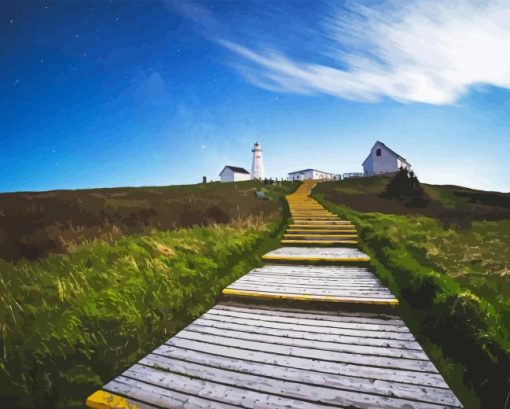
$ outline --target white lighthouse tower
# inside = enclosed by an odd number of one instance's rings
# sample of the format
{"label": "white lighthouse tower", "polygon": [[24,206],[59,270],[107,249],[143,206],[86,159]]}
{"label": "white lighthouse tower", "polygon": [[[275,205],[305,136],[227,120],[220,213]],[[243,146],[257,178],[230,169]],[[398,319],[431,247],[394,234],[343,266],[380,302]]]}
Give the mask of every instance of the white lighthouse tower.
{"label": "white lighthouse tower", "polygon": [[252,150],[253,156],[252,162],[251,179],[264,179],[264,168],[262,156],[262,149],[260,143],[256,142]]}

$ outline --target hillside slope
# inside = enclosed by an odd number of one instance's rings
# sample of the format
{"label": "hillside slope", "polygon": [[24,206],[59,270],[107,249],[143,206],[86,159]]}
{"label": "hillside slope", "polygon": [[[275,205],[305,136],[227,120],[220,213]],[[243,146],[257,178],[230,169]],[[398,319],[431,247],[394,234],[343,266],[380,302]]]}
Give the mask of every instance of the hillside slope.
{"label": "hillside slope", "polygon": [[[52,191],[48,192],[27,192],[0,194],[0,259],[17,260],[23,258],[33,260],[55,253],[65,254],[73,250],[78,244],[95,239],[111,241],[130,234],[148,233],[153,229],[164,230],[216,223],[226,223],[252,215],[270,215],[279,210],[279,204],[274,201],[264,201],[255,199],[254,190],[264,188],[260,182],[251,181],[245,182],[221,184],[215,183],[175,186]],[[271,186],[270,191],[276,194],[287,192],[291,184],[284,181],[284,186]]]}
{"label": "hillside slope", "polygon": [[421,207],[407,207],[404,200],[384,198],[380,196],[390,179],[374,177],[323,183],[316,187],[314,195],[330,209],[356,222],[364,250],[372,256],[373,266],[392,291],[399,296],[406,320],[434,360],[463,401],[469,403],[466,407],[478,407],[489,408],[504,407],[510,384],[510,194],[478,191],[452,186],[423,185],[428,201]]}
{"label": "hillside slope", "polygon": [[[35,194],[37,206],[11,210],[21,220],[23,214],[28,214],[25,225],[33,238],[48,220],[52,223],[76,222],[75,215],[81,216],[80,223],[87,223],[87,214],[98,231],[115,217],[122,229],[122,238],[110,237],[77,244],[84,236],[72,236],[74,245],[67,254],[58,254],[35,260],[0,261],[0,351],[0,402],[10,408],[82,408],[85,397],[158,345],[162,343],[212,306],[222,289],[258,264],[260,255],[277,246],[288,212],[281,199],[298,185],[289,184],[263,187],[273,200],[255,200],[253,190],[262,187],[259,182],[244,182],[239,184],[182,186],[163,188],[115,189],[102,191],[56,192]],[[59,214],[57,207],[51,207],[49,220],[42,217],[50,204],[60,203],[71,213]],[[27,199],[24,195],[11,195],[10,200]],[[173,227],[193,223],[207,226]],[[125,234],[137,230],[147,230],[139,234]],[[82,200],[91,200],[93,204],[84,206]],[[38,222],[31,226],[30,220]]]}

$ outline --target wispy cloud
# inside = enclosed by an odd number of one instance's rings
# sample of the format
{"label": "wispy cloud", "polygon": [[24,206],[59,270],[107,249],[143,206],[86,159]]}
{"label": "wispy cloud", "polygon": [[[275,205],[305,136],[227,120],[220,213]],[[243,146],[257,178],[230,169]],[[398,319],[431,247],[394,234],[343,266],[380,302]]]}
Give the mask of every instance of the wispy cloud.
{"label": "wispy cloud", "polygon": [[[376,101],[385,96],[403,102],[419,102],[433,104],[451,104],[458,100],[474,85],[491,85],[510,89],[510,1],[434,1],[387,2],[373,7],[354,5],[324,13],[320,38],[328,37],[327,51],[328,63],[316,63],[316,56],[293,58],[269,44],[260,47],[246,46],[246,42],[236,39],[220,40],[221,44],[241,58],[234,63],[239,72],[250,82],[257,86],[275,91],[306,94],[320,93],[347,99],[366,101]],[[319,53],[324,57],[324,47],[318,47]]]}

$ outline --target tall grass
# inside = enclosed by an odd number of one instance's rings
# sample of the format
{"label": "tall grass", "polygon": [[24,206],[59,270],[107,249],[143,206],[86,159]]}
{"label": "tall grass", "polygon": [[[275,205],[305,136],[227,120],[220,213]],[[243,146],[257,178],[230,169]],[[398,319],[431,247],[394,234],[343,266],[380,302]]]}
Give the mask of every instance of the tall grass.
{"label": "tall grass", "polygon": [[283,224],[281,219],[268,223],[256,216],[219,226],[198,227],[126,237],[114,243],[97,240],[80,246],[69,256],[52,256],[40,261],[11,263],[0,260],[0,393],[3,407],[42,408],[82,408],[84,397],[182,328],[212,305],[224,287],[259,263],[259,255],[277,245]]}
{"label": "tall grass", "polygon": [[[489,299],[479,296],[442,270],[447,256],[439,257],[437,247],[445,240],[454,242],[448,248],[460,247],[459,254],[449,253],[450,258],[459,259],[469,246],[469,241],[462,247],[457,241],[467,240],[464,234],[470,237],[469,233],[444,230],[437,220],[426,217],[387,215],[379,213],[360,213],[348,207],[335,204],[326,200],[321,190],[313,195],[328,208],[355,223],[359,231],[362,247],[371,257],[373,267],[381,278],[399,298],[401,305],[400,312],[434,362],[467,408],[504,408],[510,389],[510,341],[509,330],[502,306],[497,304],[506,302],[502,297]],[[477,242],[483,247],[480,235]],[[479,235],[481,228],[475,226]],[[502,246],[501,251],[507,250]]]}

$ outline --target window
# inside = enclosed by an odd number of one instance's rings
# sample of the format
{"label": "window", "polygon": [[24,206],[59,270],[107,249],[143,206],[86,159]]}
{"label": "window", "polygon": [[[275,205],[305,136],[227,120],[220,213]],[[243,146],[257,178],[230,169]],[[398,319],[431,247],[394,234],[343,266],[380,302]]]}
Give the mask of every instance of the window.
{"label": "window", "polygon": [[381,150],[379,147],[376,151],[376,156],[380,157],[381,155]]}

